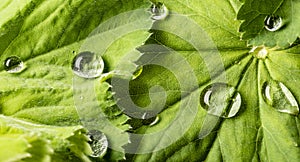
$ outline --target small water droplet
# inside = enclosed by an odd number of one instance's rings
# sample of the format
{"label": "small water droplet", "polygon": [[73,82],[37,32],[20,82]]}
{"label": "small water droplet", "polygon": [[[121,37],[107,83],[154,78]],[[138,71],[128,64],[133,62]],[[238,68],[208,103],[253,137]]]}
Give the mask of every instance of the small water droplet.
{"label": "small water droplet", "polygon": [[168,8],[162,3],[160,2],[157,3],[152,5],[151,9],[152,15],[153,13],[152,18],[154,20],[162,20],[166,18],[168,16],[169,12]]}
{"label": "small water droplet", "polygon": [[160,120],[159,116],[156,116],[153,122],[149,124],[149,126],[153,126],[157,124]]}
{"label": "small water droplet", "polygon": [[242,63],[239,61],[235,61],[234,64],[236,65],[240,65]]}
{"label": "small water droplet", "polygon": [[4,69],[9,73],[17,73],[21,72],[24,68],[24,64],[22,60],[19,57],[15,56],[11,56],[7,58],[4,62]]}
{"label": "small water droplet", "polygon": [[282,83],[278,81],[273,81],[269,82],[265,82],[263,85],[262,91],[264,100],[271,106],[277,110],[277,111],[294,115],[298,115],[299,113],[299,107],[297,101],[291,91]]}
{"label": "small water droplet", "polygon": [[132,80],[136,79],[139,75],[140,76],[143,70],[143,67],[141,66],[140,65],[134,73],[133,72]]}
{"label": "small water droplet", "polygon": [[255,46],[248,52],[251,54],[255,57],[261,59],[265,59],[267,57],[268,53],[268,51],[265,46]]}
{"label": "small water droplet", "polygon": [[268,15],[268,17],[267,15],[264,21],[265,27],[268,31],[272,31],[273,32],[279,30],[282,26],[283,22],[281,17],[279,16],[272,15]]}
{"label": "small water droplet", "polygon": [[101,132],[97,130],[92,130],[88,132],[88,137],[92,140],[90,141],[89,142],[90,146],[93,152],[93,154],[89,156],[94,157],[101,157],[106,153],[108,146],[108,141],[106,136]]}
{"label": "small water droplet", "polygon": [[240,109],[242,100],[240,93],[236,91],[236,89],[224,83],[216,83],[206,87],[201,94],[200,102],[202,107],[206,110],[207,110],[208,114],[219,116],[223,118],[229,118],[233,117],[237,114]]}
{"label": "small water droplet", "polygon": [[142,119],[142,121],[140,121],[144,124],[143,125],[153,126],[157,124],[160,120],[160,117],[159,116],[155,116],[147,119]]}
{"label": "small water droplet", "polygon": [[72,68],[73,72],[77,75],[84,78],[95,78],[101,76],[102,73],[104,68],[104,63],[102,58],[91,52],[81,52],[73,59]]}
{"label": "small water droplet", "polygon": [[154,121],[152,123],[151,122],[149,126],[153,126],[159,122],[160,120],[159,116],[156,116]]}

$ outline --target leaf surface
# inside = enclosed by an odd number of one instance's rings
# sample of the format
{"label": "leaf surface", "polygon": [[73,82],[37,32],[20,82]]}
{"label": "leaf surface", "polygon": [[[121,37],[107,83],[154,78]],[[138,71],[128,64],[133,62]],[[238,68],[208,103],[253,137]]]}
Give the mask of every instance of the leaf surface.
{"label": "leaf surface", "polygon": [[[164,31],[155,31],[148,44],[156,43],[172,49],[171,51],[158,53],[149,49],[147,54],[160,61],[160,65],[167,65],[171,62],[174,66],[178,66],[178,71],[171,71],[163,66],[151,65],[145,65],[142,74],[135,80],[131,81],[131,98],[138,106],[145,107],[153,103],[151,87],[158,85],[162,87],[167,95],[164,109],[158,114],[159,122],[153,125],[146,122],[137,125],[140,121],[131,121],[136,134],[145,134],[131,147],[137,147],[136,152],[145,152],[129,156],[131,160],[138,161],[184,161],[188,159],[192,161],[270,161],[278,159],[285,161],[296,161],[300,160],[299,137],[299,115],[292,115],[278,112],[274,107],[270,106],[264,98],[264,92],[263,85],[266,81],[275,80],[282,82],[299,102],[299,88],[297,84],[300,78],[299,63],[299,44],[284,50],[276,50],[267,48],[267,58],[263,59],[252,53],[246,42],[240,40],[238,30],[240,22],[235,19],[241,4],[237,1],[172,1],[167,0],[161,1],[170,11],[170,15],[164,20],[157,23],[158,29],[164,29]],[[212,132],[203,139],[199,139],[199,134],[206,120],[210,117],[200,104],[200,94],[208,85],[222,81],[235,88],[242,98],[241,108],[234,118],[223,119],[219,118],[217,123],[212,123]],[[190,43],[194,39],[200,42],[202,38],[193,36],[198,34],[193,32],[199,31],[196,27],[191,30],[188,23],[176,22],[177,14],[181,14],[197,23],[210,37],[216,45],[224,67],[224,71],[218,71],[220,61],[207,57],[208,53],[219,54],[204,46],[196,46]],[[197,79],[197,85],[192,92],[182,96],[185,90],[178,77],[184,74],[189,81],[189,73],[194,73]],[[193,97],[197,98],[197,109],[181,119],[182,109],[192,109],[185,104]],[[184,61],[188,62],[193,71],[184,71],[185,67],[180,65]],[[165,131],[170,131],[154,138],[147,137],[153,134]],[[191,125],[187,128],[185,122],[189,121],[196,114]],[[183,59],[179,61],[173,61],[178,53]],[[173,28],[179,30],[178,35],[172,34]],[[181,134],[180,139],[174,139],[176,134]],[[240,9],[238,14],[246,14],[247,12],[242,13]],[[282,41],[276,38],[271,41]],[[252,5],[260,6],[259,2]],[[160,95],[160,91],[155,94]]]}
{"label": "leaf surface", "polygon": [[[265,0],[261,1],[251,0],[246,0],[242,6],[238,13],[237,18],[241,20],[244,20],[239,29],[243,34],[242,38],[245,40],[249,40],[249,44],[257,46],[264,45],[270,47],[279,46],[277,47],[283,48],[287,47],[294,43],[296,39],[300,36],[299,30],[300,24],[299,25],[300,18],[300,14],[298,9],[300,5],[300,1],[286,0]],[[282,26],[278,30],[274,31],[270,31],[265,28],[265,23],[266,17],[271,15],[278,16],[282,18]]]}
{"label": "leaf surface", "polygon": [[[0,102],[1,122],[5,123],[11,129],[17,129],[21,131],[20,140],[14,140],[21,150],[14,150],[9,158],[20,159],[37,151],[44,141],[50,141],[49,147],[55,151],[51,155],[52,161],[63,161],[67,160],[82,161],[90,161],[91,148],[88,144],[87,130],[82,127],[82,114],[78,113],[76,101],[78,95],[74,90],[74,78],[79,77],[73,74],[72,65],[73,58],[84,50],[95,52],[93,48],[82,47],[93,38],[115,35],[110,39],[111,43],[103,53],[96,53],[102,55],[105,62],[104,72],[112,72],[121,59],[128,53],[144,43],[150,35],[148,31],[152,25],[151,14],[145,10],[151,5],[148,1],[132,1],[124,0],[120,1],[114,0],[110,1],[78,0],[74,1],[54,0],[43,0],[17,1],[7,0],[0,4],[0,45],[0,61],[3,62],[11,56],[18,56],[24,63],[24,69],[18,73],[8,73],[4,67],[4,62],[0,66]],[[109,84],[105,82],[100,83],[100,78],[90,80],[81,79],[96,85],[97,103],[97,108],[104,112],[110,122],[122,132],[128,129],[127,121],[128,117],[120,112],[112,98]],[[128,142],[128,138],[125,134],[118,138],[108,135],[108,140],[112,143],[118,143],[120,147]],[[110,150],[106,157],[110,160],[124,159],[124,152]],[[36,133],[37,138],[36,145],[32,145],[33,152],[29,151],[26,145],[31,143],[25,138],[32,132]],[[141,23],[139,31],[123,32],[126,28],[135,23]],[[116,16],[127,11],[127,19],[115,21],[111,20]],[[124,34],[116,38],[114,31]],[[128,11],[139,9],[138,13]],[[33,124],[32,129],[26,126]],[[118,48],[118,55],[114,54]],[[1,147],[4,151],[6,148]],[[132,39],[137,37],[140,39]]]}

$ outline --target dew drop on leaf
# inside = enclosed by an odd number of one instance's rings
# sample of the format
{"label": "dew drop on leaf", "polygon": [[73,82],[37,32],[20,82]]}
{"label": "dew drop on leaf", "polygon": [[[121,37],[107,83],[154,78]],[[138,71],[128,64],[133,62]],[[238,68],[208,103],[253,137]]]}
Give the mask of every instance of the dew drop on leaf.
{"label": "dew drop on leaf", "polygon": [[263,85],[262,91],[264,100],[271,106],[277,110],[277,111],[294,115],[298,115],[299,113],[299,107],[297,101],[291,91],[282,83],[278,81],[274,81],[270,82],[265,82]]}
{"label": "dew drop on leaf", "polygon": [[158,2],[159,3],[154,4],[151,6],[152,18],[154,20],[162,20],[166,18],[168,16],[169,12],[168,8],[162,3]]}
{"label": "dew drop on leaf", "polygon": [[216,83],[208,86],[202,91],[200,101],[201,105],[207,112],[209,114],[217,116],[224,118],[230,118],[236,116],[236,115],[240,109],[242,100],[240,93],[236,91],[236,89],[224,83]]}
{"label": "dew drop on leaf", "polygon": [[267,57],[268,53],[268,51],[265,46],[255,46],[248,52],[251,54],[255,57],[261,59],[265,59]]}
{"label": "dew drop on leaf", "polygon": [[75,74],[81,77],[86,78],[95,78],[101,76],[102,73],[104,68],[104,64],[103,60],[100,56],[96,56],[96,54],[89,52],[85,51],[87,52],[82,52],[77,55],[73,60],[72,65],[72,69]]}
{"label": "dew drop on leaf", "polygon": [[281,17],[273,15],[270,15],[266,16],[266,17],[264,21],[265,27],[268,31],[272,31],[273,32],[279,30],[282,26],[283,22]]}
{"label": "dew drop on leaf", "polygon": [[89,144],[93,152],[94,153],[91,155],[89,156],[94,157],[102,157],[106,153],[108,146],[108,141],[106,136],[101,132],[97,130],[92,130],[88,132],[88,136],[90,139]]}
{"label": "dew drop on leaf", "polygon": [[140,65],[134,73],[133,72],[132,80],[133,80],[140,76],[143,70],[143,67],[141,66]]}
{"label": "dew drop on leaf", "polygon": [[21,72],[24,68],[24,64],[22,60],[19,57],[15,56],[11,56],[7,58],[4,62],[4,69],[9,73],[17,73]]}

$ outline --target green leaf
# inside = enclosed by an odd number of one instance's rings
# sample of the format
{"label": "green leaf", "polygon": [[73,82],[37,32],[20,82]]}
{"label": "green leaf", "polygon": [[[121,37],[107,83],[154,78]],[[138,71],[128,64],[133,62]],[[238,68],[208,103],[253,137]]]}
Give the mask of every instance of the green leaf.
{"label": "green leaf", "polygon": [[[39,153],[39,151],[42,152],[41,156],[47,153],[48,154],[53,154],[52,147],[56,152],[61,152],[66,151],[65,149],[69,148],[75,155],[83,160],[87,161],[88,159],[86,155],[89,155],[91,152],[90,148],[87,143],[89,139],[84,135],[87,132],[80,126],[66,126],[62,127],[54,126],[50,126],[38,124],[35,124],[10,117],[2,116],[1,114],[1,124],[3,126],[1,134],[5,135],[8,134],[12,134],[16,137],[22,139],[22,136],[29,136],[28,143],[28,154],[31,158],[36,159],[34,155]],[[40,147],[44,145],[48,146],[44,149],[44,154],[43,149]],[[44,160],[49,160],[52,158],[48,157],[48,158]],[[77,138],[82,139],[78,142]],[[37,137],[29,137],[34,135]],[[50,140],[51,145],[48,144]],[[80,147],[80,150],[77,148]]]}
{"label": "green leaf", "polygon": [[0,137],[1,143],[1,161],[21,161],[19,160],[28,161],[41,161],[45,162],[50,161],[51,157],[51,154],[53,154],[53,151],[47,140],[45,140],[38,135],[36,134],[27,134],[25,133],[20,129],[13,128],[8,125],[1,120],[1,133]]}
{"label": "green leaf", "polygon": [[[164,5],[170,10],[170,15],[164,20],[158,21],[153,28],[161,31],[155,31],[145,48],[141,48],[141,52],[147,52],[140,58],[140,64],[144,65],[142,74],[136,79],[130,82],[130,96],[135,104],[143,108],[158,103],[152,96],[161,96],[161,91],[150,91],[155,86],[162,86],[166,96],[166,102],[161,112],[157,115],[160,120],[153,125],[146,121],[141,119],[130,121],[133,126],[132,143],[126,148],[133,152],[127,157],[132,161],[187,161],[235,161],[299,161],[300,157],[299,140],[299,114],[292,115],[279,112],[264,99],[264,90],[263,86],[266,81],[281,81],[289,90],[296,99],[300,102],[300,93],[298,84],[300,79],[300,64],[299,45],[295,44],[287,49],[283,50],[278,50],[267,48],[267,58],[261,58],[258,53],[253,53],[244,40],[240,40],[238,30],[240,22],[235,19],[241,4],[237,1],[183,1],[163,0]],[[220,82],[225,83],[235,88],[242,98],[241,107],[237,115],[231,118],[224,119],[209,115],[200,104],[200,95],[208,85]],[[208,120],[212,125],[205,125],[213,129],[211,133],[202,139],[198,136]],[[198,35],[202,28],[216,45],[218,52],[208,43],[204,43],[207,39]],[[154,48],[146,49],[153,43],[165,46],[172,50],[158,50]],[[218,59],[218,53],[224,66],[223,72]],[[183,20],[191,18],[198,26]],[[255,6],[261,6],[261,2],[253,2]],[[197,80],[195,84],[191,78],[194,75]],[[196,100],[196,108],[190,105]],[[166,68],[172,66],[174,70]]]}
{"label": "green leaf", "polygon": [[[4,149],[2,153],[1,151],[1,161],[13,161],[22,159],[30,156],[30,154],[25,151],[29,148],[29,143],[23,138],[15,138],[17,137],[16,135],[12,135],[6,136],[2,135],[0,139],[1,141],[1,148],[6,148],[7,151],[4,152]],[[6,142],[9,141],[11,142]]]}
{"label": "green leaf", "polygon": [[[243,33],[242,38],[245,40],[249,40],[248,44],[256,46],[264,45],[270,47],[277,46],[283,48],[290,46],[300,35],[299,29],[300,25],[299,23],[300,19],[300,14],[298,9],[296,9],[300,7],[300,2],[291,0],[265,0],[261,1],[257,0],[246,0],[243,5],[240,9],[237,16],[238,20],[244,20],[239,29]],[[264,22],[267,16],[271,15],[278,16],[282,18],[282,27],[275,31],[269,31],[265,28],[265,24]]]}
{"label": "green leaf", "polygon": [[[96,53],[102,55],[105,63],[104,72],[112,72],[126,54],[144,43],[150,36],[149,30],[152,25],[151,15],[146,9],[150,7],[150,2],[137,0],[132,1],[126,0],[97,1],[91,0],[67,0],[36,0],[17,2],[19,1],[6,0],[0,4],[0,59],[1,63],[0,68],[0,103],[1,123],[5,123],[11,129],[16,129],[23,132],[17,137],[21,139],[16,141],[16,150],[13,146],[8,158],[23,160],[23,156],[37,153],[36,148],[30,151],[26,145],[32,141],[26,139],[33,131],[39,140],[31,142],[33,146],[42,145],[43,141],[50,141],[50,148],[54,150],[51,161],[88,161],[93,160],[88,157],[91,153],[91,149],[87,142],[89,140],[86,136],[87,131],[81,125],[86,126],[85,122],[76,102],[78,94],[75,89],[77,85],[73,82],[76,77],[73,73],[71,66],[73,58],[79,53],[85,50],[96,52],[94,47],[89,48],[86,44],[95,39],[102,39],[103,44],[110,42],[102,53]],[[120,112],[112,98],[108,82],[101,83],[101,78],[88,80],[82,79],[88,83],[95,84],[97,99],[96,112],[102,111],[115,128],[119,128],[122,133],[127,130],[129,126],[125,124],[129,117]],[[115,138],[110,133],[107,137],[110,144],[118,143],[121,149],[117,151],[110,150],[106,158],[110,160],[124,159],[124,152],[121,147],[128,143],[128,136],[124,135],[119,138]],[[8,73],[5,69],[3,61],[12,56],[17,56],[23,61],[25,69],[18,73]],[[133,25],[138,22],[139,30],[126,32],[127,28]],[[122,14],[128,17],[115,21],[118,17],[122,17]],[[137,60],[138,56],[132,57],[132,61]],[[124,35],[115,36],[118,32]],[[94,94],[86,94],[86,98]],[[138,12],[129,12],[138,9]],[[36,146],[42,151],[41,146]],[[4,135],[8,132],[3,131]]]}

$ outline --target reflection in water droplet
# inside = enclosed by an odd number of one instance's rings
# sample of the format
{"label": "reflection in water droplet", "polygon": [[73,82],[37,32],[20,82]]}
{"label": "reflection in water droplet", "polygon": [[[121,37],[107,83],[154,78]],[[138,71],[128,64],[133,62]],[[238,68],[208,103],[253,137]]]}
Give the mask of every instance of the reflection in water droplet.
{"label": "reflection in water droplet", "polygon": [[204,94],[204,102],[206,105],[210,105],[209,103],[210,101],[210,97],[212,92],[213,91],[209,90]]}
{"label": "reflection in water droplet", "polygon": [[146,119],[142,119],[142,121],[141,121],[143,125],[153,126],[157,124],[160,120],[160,117],[158,116],[157,116],[150,118]]}
{"label": "reflection in water droplet", "polygon": [[146,119],[147,113],[145,113],[142,115],[142,119]]}
{"label": "reflection in water droplet", "polygon": [[106,153],[108,146],[108,141],[106,136],[101,132],[97,130],[92,130],[90,131],[89,131],[88,135],[91,140],[92,141],[89,141],[90,146],[93,152],[93,154],[89,156],[94,157],[101,157]]}
{"label": "reflection in water droplet", "polygon": [[152,15],[153,13],[152,18],[154,20],[162,20],[166,18],[168,16],[169,12],[168,8],[162,3],[158,2],[158,3],[152,5],[151,9]]}
{"label": "reflection in water droplet", "polygon": [[95,78],[101,76],[102,73],[104,68],[104,64],[103,60],[100,56],[96,56],[96,54],[89,52],[81,52],[73,59],[72,68],[73,72],[77,75],[84,78]]}
{"label": "reflection in water droplet", "polygon": [[134,73],[133,72],[132,80],[136,79],[139,75],[140,76],[143,70],[143,67],[141,66],[140,65]]}
{"label": "reflection in water droplet", "polygon": [[249,53],[251,54],[255,57],[261,59],[265,59],[267,57],[268,53],[268,51],[265,46],[254,46],[250,51]]}
{"label": "reflection in water droplet", "polygon": [[272,32],[276,31],[282,27],[283,22],[281,17],[273,15],[269,15],[268,17],[267,15],[264,21],[265,27],[268,31],[272,31]]}
{"label": "reflection in water droplet", "polygon": [[154,121],[153,122],[149,124],[149,126],[153,126],[157,124],[160,120],[159,116],[156,116]]}
{"label": "reflection in water droplet", "polygon": [[24,68],[24,66],[23,62],[19,57],[15,56],[11,56],[7,58],[4,62],[4,69],[9,73],[17,73],[21,72]]}
{"label": "reflection in water droplet", "polygon": [[234,64],[236,65],[240,65],[242,63],[239,61],[235,61]]}
{"label": "reflection in water droplet", "polygon": [[235,88],[223,83],[217,83],[210,85],[204,89],[201,95],[200,101],[201,105],[208,113],[209,114],[217,116],[224,118],[229,118],[233,117],[237,114],[240,109],[242,100],[240,93],[238,93],[235,89]]}
{"label": "reflection in water droplet", "polygon": [[271,106],[277,110],[277,111],[294,115],[298,115],[299,113],[299,107],[297,101],[292,93],[283,83],[277,81],[274,81],[270,82],[265,82],[263,85],[262,91],[264,100]]}

